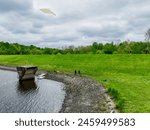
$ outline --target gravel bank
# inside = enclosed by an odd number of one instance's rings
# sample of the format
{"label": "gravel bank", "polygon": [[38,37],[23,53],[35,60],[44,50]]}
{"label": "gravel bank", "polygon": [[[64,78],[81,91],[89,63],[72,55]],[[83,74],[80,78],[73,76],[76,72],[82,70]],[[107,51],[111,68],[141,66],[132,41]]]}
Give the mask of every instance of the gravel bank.
{"label": "gravel bank", "polygon": [[47,78],[58,81],[63,82],[65,85],[66,96],[61,110],[60,111],[60,112],[65,113],[111,113],[118,112],[118,110],[114,107],[116,107],[114,102],[107,93],[103,86],[99,83],[87,77],[84,76],[80,77],[82,76],[69,75],[52,73],[48,73],[47,76]]}

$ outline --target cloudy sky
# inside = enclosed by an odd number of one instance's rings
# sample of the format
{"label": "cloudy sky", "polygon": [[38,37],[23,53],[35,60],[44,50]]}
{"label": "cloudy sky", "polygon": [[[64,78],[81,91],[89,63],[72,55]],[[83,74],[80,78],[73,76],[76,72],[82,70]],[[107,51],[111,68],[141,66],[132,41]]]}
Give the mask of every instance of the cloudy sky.
{"label": "cloudy sky", "polygon": [[[150,0],[0,0],[0,41],[16,42],[21,43],[27,45],[33,44],[37,46],[44,47],[62,47],[72,45],[77,46],[90,44],[95,41],[98,42],[109,42],[113,41],[115,42],[127,40],[136,41],[144,41],[144,35],[147,29],[150,28]],[[50,16],[40,11],[41,8],[48,8],[52,10],[57,16]]]}

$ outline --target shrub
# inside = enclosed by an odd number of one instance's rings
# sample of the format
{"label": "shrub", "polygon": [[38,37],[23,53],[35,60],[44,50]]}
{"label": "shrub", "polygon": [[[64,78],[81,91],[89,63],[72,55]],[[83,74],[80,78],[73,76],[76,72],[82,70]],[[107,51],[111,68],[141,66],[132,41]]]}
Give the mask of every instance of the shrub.
{"label": "shrub", "polygon": [[118,90],[116,90],[113,88],[109,87],[108,89],[108,93],[113,97],[116,103],[116,108],[118,108],[122,113],[123,107],[124,109],[124,104],[125,100],[121,98],[123,97],[120,96],[120,92],[119,94]]}

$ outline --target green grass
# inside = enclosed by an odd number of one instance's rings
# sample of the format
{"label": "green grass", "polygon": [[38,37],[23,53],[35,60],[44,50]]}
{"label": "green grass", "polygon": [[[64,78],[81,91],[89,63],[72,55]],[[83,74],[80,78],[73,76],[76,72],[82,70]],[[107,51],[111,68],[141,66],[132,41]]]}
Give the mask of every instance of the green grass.
{"label": "green grass", "polygon": [[0,56],[0,64],[5,65],[15,65],[13,66],[22,65],[37,65],[39,68],[51,71],[57,70],[57,71],[69,73],[74,73],[74,70],[80,70],[83,75],[87,75],[103,84],[105,87],[110,88],[118,92],[119,94],[119,98],[123,99],[124,101],[124,106],[122,110],[124,112],[150,112],[150,55],[115,55],[96,55],[92,54],[74,55],[69,54],[67,55],[22,55]]}

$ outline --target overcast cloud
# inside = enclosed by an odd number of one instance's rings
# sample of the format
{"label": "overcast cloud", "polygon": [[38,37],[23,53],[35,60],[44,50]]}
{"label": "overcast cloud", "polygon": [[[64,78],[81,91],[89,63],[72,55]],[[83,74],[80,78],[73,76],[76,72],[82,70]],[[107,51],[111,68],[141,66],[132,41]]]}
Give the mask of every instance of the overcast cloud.
{"label": "overcast cloud", "polygon": [[[144,35],[147,29],[150,28],[150,0],[0,0],[0,41],[16,42],[21,43],[27,45],[33,44],[37,46],[44,47],[62,47],[72,45],[77,46],[82,45],[86,45],[90,44],[95,41],[98,42],[125,41],[123,40],[140,41],[144,41]],[[57,16],[50,16],[45,14],[40,11],[41,8],[48,8],[52,10]]]}

